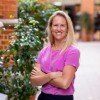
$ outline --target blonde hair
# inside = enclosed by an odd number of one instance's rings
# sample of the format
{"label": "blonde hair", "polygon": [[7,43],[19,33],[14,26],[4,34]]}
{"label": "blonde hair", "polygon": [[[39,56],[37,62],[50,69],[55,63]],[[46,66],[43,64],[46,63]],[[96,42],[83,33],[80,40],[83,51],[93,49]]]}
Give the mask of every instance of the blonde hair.
{"label": "blonde hair", "polygon": [[73,25],[71,19],[68,14],[63,11],[57,11],[53,13],[53,15],[49,18],[46,30],[48,37],[48,43],[49,41],[52,46],[54,43],[54,39],[51,33],[51,29],[53,18],[58,15],[59,15],[65,18],[66,20],[68,29],[66,38],[64,47],[63,48],[64,51],[68,46],[70,46],[75,43],[74,32]]}

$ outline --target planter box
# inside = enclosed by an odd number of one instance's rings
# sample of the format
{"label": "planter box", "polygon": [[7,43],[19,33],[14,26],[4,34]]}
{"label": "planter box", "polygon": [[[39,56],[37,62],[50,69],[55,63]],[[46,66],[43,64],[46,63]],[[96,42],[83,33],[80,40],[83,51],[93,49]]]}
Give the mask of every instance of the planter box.
{"label": "planter box", "polygon": [[4,94],[0,93],[0,100],[8,100],[8,96]]}

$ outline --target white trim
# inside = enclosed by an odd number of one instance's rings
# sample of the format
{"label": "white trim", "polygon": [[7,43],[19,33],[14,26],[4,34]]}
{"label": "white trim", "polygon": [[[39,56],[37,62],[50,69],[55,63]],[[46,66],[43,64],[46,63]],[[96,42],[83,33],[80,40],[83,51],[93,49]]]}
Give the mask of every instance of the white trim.
{"label": "white trim", "polygon": [[5,24],[14,24],[18,23],[18,19],[0,19],[1,22]]}
{"label": "white trim", "polygon": [[2,22],[0,20],[0,28],[4,26]]}

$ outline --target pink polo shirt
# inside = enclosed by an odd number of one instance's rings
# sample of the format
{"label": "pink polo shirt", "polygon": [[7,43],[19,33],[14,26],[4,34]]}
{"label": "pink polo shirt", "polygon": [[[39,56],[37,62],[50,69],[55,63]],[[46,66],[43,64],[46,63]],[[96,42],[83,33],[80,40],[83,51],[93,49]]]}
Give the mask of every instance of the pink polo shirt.
{"label": "pink polo shirt", "polygon": [[[61,71],[62,73],[63,68],[68,65],[70,65],[76,68],[76,70],[79,66],[79,61],[80,53],[78,49],[74,46],[71,46],[66,49],[64,53],[61,54],[61,52],[60,54],[61,50],[54,50],[50,47],[52,46],[49,46],[45,47],[40,51],[36,60],[39,64],[40,62],[41,70],[46,73],[53,72]],[[48,83],[42,86],[42,92],[49,94],[58,95],[73,95],[74,91],[74,78],[70,86],[66,89],[62,89],[55,86],[51,85]]]}

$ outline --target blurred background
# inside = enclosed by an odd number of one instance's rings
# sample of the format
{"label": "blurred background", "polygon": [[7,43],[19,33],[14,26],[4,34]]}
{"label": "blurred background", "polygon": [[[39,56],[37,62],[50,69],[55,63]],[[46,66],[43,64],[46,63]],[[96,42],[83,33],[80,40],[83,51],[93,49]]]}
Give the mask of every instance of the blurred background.
{"label": "blurred background", "polygon": [[[100,41],[100,0],[88,0],[90,1],[82,0],[29,0],[32,1],[37,1],[39,3],[46,3],[48,2],[61,10],[64,10],[69,13],[70,16],[73,22],[76,35],[75,35],[77,40],[84,41]],[[1,27],[3,22],[4,28],[5,26],[5,31],[2,33],[6,33],[2,35],[0,33],[0,41],[1,39],[0,45],[0,49],[5,49],[9,43],[9,38],[11,34],[14,30],[14,24],[18,23],[19,14],[18,13],[19,1],[26,1],[24,0],[0,0],[0,21],[0,25]]]}
{"label": "blurred background", "polygon": [[0,0],[0,100],[13,100],[34,100],[34,95],[36,96],[35,100],[40,92],[39,88],[31,86],[29,78],[30,74],[30,73],[34,66],[36,56],[37,56],[38,52],[43,46],[46,41],[46,37],[47,35],[45,32],[46,25],[48,19],[52,13],[58,10],[62,10],[69,14],[72,20],[74,27],[75,33],[75,37],[78,42],[78,46],[80,50],[81,54],[80,63],[80,67],[76,74],[77,74],[75,85],[75,100],[100,100],[100,94],[99,96],[100,88],[100,80],[99,82],[100,74],[100,62],[99,64],[100,56],[100,0]]}

